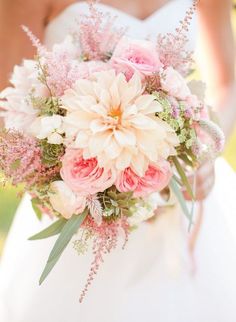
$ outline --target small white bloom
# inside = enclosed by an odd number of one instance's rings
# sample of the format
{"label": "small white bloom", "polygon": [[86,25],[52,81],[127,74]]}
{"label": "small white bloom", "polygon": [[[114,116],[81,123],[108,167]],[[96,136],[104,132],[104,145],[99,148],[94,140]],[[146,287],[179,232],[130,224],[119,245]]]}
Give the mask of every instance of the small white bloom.
{"label": "small white bloom", "polygon": [[48,138],[49,143],[57,144],[61,144],[62,142],[62,138],[59,134],[63,133],[62,132],[62,121],[63,117],[59,115],[54,115],[50,116],[43,116],[37,117],[35,121],[32,124],[30,128],[30,133],[34,136],[39,139],[43,139]]}

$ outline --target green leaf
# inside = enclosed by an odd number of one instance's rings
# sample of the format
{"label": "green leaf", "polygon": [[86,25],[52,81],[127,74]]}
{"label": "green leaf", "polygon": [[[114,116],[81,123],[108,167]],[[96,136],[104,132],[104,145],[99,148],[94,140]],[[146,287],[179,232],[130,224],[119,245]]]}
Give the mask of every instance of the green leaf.
{"label": "green leaf", "polygon": [[192,190],[191,186],[185,173],[182,167],[177,158],[178,157],[173,157],[172,159],[176,168],[177,171],[180,176],[184,186],[185,186],[188,193],[193,200],[195,200],[195,197]]}
{"label": "green leaf", "polygon": [[44,230],[29,238],[29,240],[36,240],[43,239],[59,234],[63,228],[67,221],[66,219],[62,218],[61,218],[45,229]]}
{"label": "green leaf", "polygon": [[38,206],[39,202],[39,199],[37,198],[32,198],[31,201],[32,207],[38,219],[41,220],[42,218],[42,212],[39,208]]}
{"label": "green leaf", "polygon": [[[170,186],[175,195],[178,200],[183,211],[186,217],[188,218],[189,222],[189,227],[191,227],[193,218],[192,214],[189,210],[187,206],[187,204],[182,192],[180,188],[173,178],[170,182]],[[193,212],[193,209],[192,210]]]}
{"label": "green leaf", "polygon": [[50,254],[46,265],[42,274],[40,278],[39,284],[41,285],[53,268],[61,256],[66,247],[69,243],[74,234],[76,233],[88,214],[88,210],[87,209],[80,215],[74,215],[67,221],[62,230]]}

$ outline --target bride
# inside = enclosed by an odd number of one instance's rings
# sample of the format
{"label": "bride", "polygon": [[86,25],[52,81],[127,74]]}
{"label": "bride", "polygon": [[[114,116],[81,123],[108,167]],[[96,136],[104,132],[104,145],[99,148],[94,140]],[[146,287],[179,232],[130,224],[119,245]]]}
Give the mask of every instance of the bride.
{"label": "bride", "polygon": [[[173,211],[161,215],[153,222],[144,224],[132,234],[125,250],[116,250],[106,258],[83,304],[79,304],[79,296],[85,282],[91,259],[89,254],[83,257],[78,257],[71,242],[54,270],[42,286],[38,286],[38,280],[55,238],[37,242],[26,241],[28,237],[41,230],[43,226],[48,224],[48,218],[39,223],[34,214],[27,196],[23,198],[7,241],[4,255],[0,267],[0,322],[96,322],[142,322],[232,322],[236,321],[235,299],[236,295],[236,208],[235,204],[236,180],[234,173],[225,161],[218,159],[214,168],[211,163],[204,164],[198,171],[197,188],[197,197],[201,202],[195,218],[195,227],[189,237],[185,227]],[[82,1],[44,0],[40,1],[0,0],[0,36],[2,47],[0,54],[1,73],[0,78],[0,89],[4,88],[7,84],[8,75],[13,65],[20,62],[23,57],[30,57],[34,54],[30,43],[19,27],[20,23],[26,25],[50,47],[55,43],[62,41],[75,23],[76,17],[88,10],[86,3]],[[194,18],[189,31],[189,46],[195,47],[195,37],[199,34],[204,50],[204,59],[200,59],[204,76],[208,82],[221,123],[227,137],[231,132],[236,115],[234,92],[234,63],[233,38],[230,23],[231,0],[201,0],[198,6],[198,19]],[[117,24],[129,27],[130,36],[142,38],[149,36],[155,37],[158,32],[173,32],[191,4],[190,0],[155,1],[130,0],[108,1],[98,3],[99,9],[117,16]]]}

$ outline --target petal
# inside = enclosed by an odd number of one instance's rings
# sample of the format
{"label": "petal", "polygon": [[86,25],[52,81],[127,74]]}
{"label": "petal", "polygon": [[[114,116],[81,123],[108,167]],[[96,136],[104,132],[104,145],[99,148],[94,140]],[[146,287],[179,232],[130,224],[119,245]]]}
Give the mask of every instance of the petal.
{"label": "petal", "polygon": [[89,139],[89,150],[90,154],[92,157],[96,157],[100,152],[104,150],[105,146],[106,146],[108,141],[112,135],[112,133],[108,131],[98,134],[95,135]]}
{"label": "petal", "polygon": [[119,157],[117,158],[116,163],[116,168],[121,171],[127,168],[128,167],[129,167],[132,157],[132,153],[127,149],[123,149],[123,150]]}
{"label": "petal", "polygon": [[61,135],[55,132],[51,134],[48,138],[48,143],[53,144],[58,144],[58,145],[63,143],[63,139]]}
{"label": "petal", "polygon": [[163,109],[160,103],[155,100],[155,96],[151,95],[142,95],[135,101],[135,105],[136,105],[139,111],[143,111],[141,112],[146,115],[149,114],[159,112],[161,112]]}
{"label": "petal", "polygon": [[145,130],[149,130],[156,129],[157,127],[157,125],[155,121],[149,117],[141,114],[136,114],[138,115],[133,116],[130,120],[131,125],[136,128],[139,129]]}
{"label": "petal", "polygon": [[77,80],[74,87],[78,95],[90,96],[94,96],[93,86],[92,85],[92,81],[85,79],[81,79]]}
{"label": "petal", "polygon": [[111,138],[105,149],[106,154],[108,159],[113,159],[117,158],[120,154],[122,150],[122,148],[117,143],[114,137],[111,137]]}
{"label": "petal", "polygon": [[89,134],[84,131],[80,131],[77,135],[75,140],[74,143],[74,147],[79,148],[86,148],[88,145],[89,138]]}
{"label": "petal", "polygon": [[90,124],[90,130],[91,130],[93,134],[101,132],[103,132],[109,129],[109,126],[105,124],[104,120],[102,119],[97,119],[93,120]]}
{"label": "petal", "polygon": [[123,129],[121,130],[114,130],[114,135],[116,139],[117,142],[122,146],[128,146],[126,145],[134,146],[136,143],[136,139],[135,134],[130,131],[126,130],[127,129]]}
{"label": "petal", "polygon": [[118,80],[116,79],[113,83],[110,88],[110,94],[112,107],[116,107],[120,106],[121,101],[120,100],[120,95],[117,82]]}
{"label": "petal", "polygon": [[71,125],[78,129],[79,130],[85,129],[89,129],[90,125],[90,124],[93,120],[93,116],[96,114],[89,114],[85,112],[81,111],[77,111],[72,113],[71,113],[64,118],[64,122],[66,125],[66,123]]}
{"label": "petal", "polygon": [[137,109],[136,105],[132,104],[134,105],[130,105],[126,106],[123,112],[122,118],[124,119],[128,118],[133,115],[136,115],[137,113]]}
{"label": "petal", "polygon": [[132,156],[131,164],[131,167],[135,173],[141,177],[144,176],[145,173],[148,167],[148,161],[146,157],[141,153],[139,153]]}

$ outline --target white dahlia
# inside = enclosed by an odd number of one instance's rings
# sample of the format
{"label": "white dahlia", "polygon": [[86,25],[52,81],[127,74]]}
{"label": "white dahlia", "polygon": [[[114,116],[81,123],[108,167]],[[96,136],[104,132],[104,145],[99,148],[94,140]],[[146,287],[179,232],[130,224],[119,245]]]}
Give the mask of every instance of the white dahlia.
{"label": "white dahlia", "polygon": [[136,74],[127,82],[123,74],[116,75],[114,69],[93,74],[90,79],[86,80],[82,79],[78,80],[72,89],[67,90],[62,98],[62,102],[65,109],[67,109],[67,115],[64,119],[64,128],[66,136],[66,144],[69,146],[82,149],[84,158],[88,158],[97,157],[99,165],[103,167],[111,166],[120,171],[130,166],[137,174],[142,175],[144,174],[150,162],[156,162],[160,159],[165,159],[170,155],[175,153],[175,146],[178,145],[178,140],[174,132],[170,126],[154,115],[161,111],[162,107],[155,99],[153,95],[143,94],[143,89],[140,76]]}

